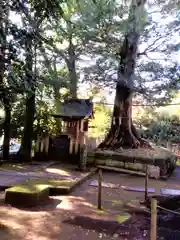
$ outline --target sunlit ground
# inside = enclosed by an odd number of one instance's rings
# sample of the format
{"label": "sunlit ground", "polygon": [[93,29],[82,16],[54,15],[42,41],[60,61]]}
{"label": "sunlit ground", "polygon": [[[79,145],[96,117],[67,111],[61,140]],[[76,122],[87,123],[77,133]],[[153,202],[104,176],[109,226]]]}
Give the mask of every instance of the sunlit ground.
{"label": "sunlit ground", "polygon": [[[51,197],[52,202],[48,205],[42,206],[39,209],[38,207],[30,210],[22,210],[6,206],[0,206],[0,213],[1,225],[6,227],[2,227],[9,230],[4,231],[0,226],[0,240],[14,240],[19,239],[28,240],[32,239],[33,240],[49,240],[62,239],[58,237],[60,237],[63,231],[67,232],[68,231],[71,236],[71,231],[74,231],[74,226],[73,228],[69,225],[63,223],[66,219],[71,219],[76,216],[85,216],[89,217],[93,219],[104,219],[108,220],[113,219],[113,216],[108,213],[108,211],[98,211],[96,206],[88,202],[85,198],[81,197],[69,196],[59,196],[55,197]],[[68,238],[68,233],[64,239],[72,239]]]}
{"label": "sunlit ground", "polygon": [[47,167],[46,172],[51,173],[57,174],[65,176],[70,176],[71,174],[71,173],[62,169],[52,168],[48,168]]}
{"label": "sunlit ground", "polygon": [[21,164],[3,164],[1,165],[0,166],[0,170],[21,170],[25,168],[25,165]]}
{"label": "sunlit ground", "polygon": [[180,159],[178,159],[176,165],[179,166],[180,166]]}

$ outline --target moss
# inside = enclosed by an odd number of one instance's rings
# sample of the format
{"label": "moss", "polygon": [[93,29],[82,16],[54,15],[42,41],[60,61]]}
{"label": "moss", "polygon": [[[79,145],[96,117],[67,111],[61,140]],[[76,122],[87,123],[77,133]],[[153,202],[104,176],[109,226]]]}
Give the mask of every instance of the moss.
{"label": "moss", "polygon": [[96,164],[101,165],[103,165],[111,167],[120,167],[132,170],[141,171],[143,171],[143,164],[139,163],[132,163],[126,162],[126,163],[119,161],[108,159],[110,160],[104,160],[98,159],[97,161],[96,159]]}
{"label": "moss", "polygon": [[69,186],[73,184],[73,183],[77,181],[73,179],[55,179],[43,178],[45,179],[29,180],[25,183],[31,184],[40,185],[44,184],[42,185],[48,185],[49,187],[54,186]]}
{"label": "moss", "polygon": [[180,166],[180,159],[178,159],[176,165]]}
{"label": "moss", "polygon": [[121,205],[122,205],[122,202],[119,200],[112,200],[112,206]]}
{"label": "moss", "polygon": [[174,154],[166,149],[162,148],[159,147],[159,148],[152,149],[154,150],[144,148],[132,149],[122,149],[122,150],[117,152],[108,150],[97,150],[95,153],[95,158],[100,159],[108,159],[124,161],[133,162],[136,160],[136,162],[149,164],[153,164],[156,162],[163,162],[170,158],[171,158],[175,155]]}
{"label": "moss", "polygon": [[48,200],[49,196],[49,188],[47,185],[41,184],[27,184],[29,185],[21,184],[23,185],[18,185],[5,190],[5,203],[7,204],[19,206],[24,207],[34,206],[38,205],[47,200]]}
{"label": "moss", "polygon": [[21,185],[17,185],[13,187],[6,189],[5,193],[6,192],[18,192],[30,194],[38,193],[38,192],[42,191],[48,187],[48,185],[40,184],[31,184],[25,185],[27,184],[23,184]]}
{"label": "moss", "polygon": [[125,214],[119,215],[117,217],[118,224],[119,223],[121,224],[127,221],[131,218],[131,215],[126,213],[127,214],[123,213]]}
{"label": "moss", "polygon": [[99,215],[104,215],[108,213],[104,210],[96,210],[96,213]]}
{"label": "moss", "polygon": [[72,179],[40,179],[36,180],[29,180],[24,184],[33,185],[41,185],[48,186],[50,190],[50,195],[63,194],[68,194],[73,188],[77,183],[79,181]]}
{"label": "moss", "polygon": [[21,164],[12,164],[8,163],[10,164],[5,163],[5,164],[0,165],[0,170],[18,170],[26,168],[25,167],[25,165]]}

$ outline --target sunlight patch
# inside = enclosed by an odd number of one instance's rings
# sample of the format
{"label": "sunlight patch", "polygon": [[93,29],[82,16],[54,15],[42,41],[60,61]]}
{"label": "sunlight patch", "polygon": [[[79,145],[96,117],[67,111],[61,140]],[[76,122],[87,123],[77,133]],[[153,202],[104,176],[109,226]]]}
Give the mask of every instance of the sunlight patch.
{"label": "sunlight patch", "polygon": [[131,217],[131,215],[129,214],[125,214],[121,215],[118,215],[117,218],[118,223],[122,224],[123,223],[130,219]]}
{"label": "sunlight patch", "polygon": [[69,176],[70,174],[70,173],[64,170],[53,168],[48,168],[47,167],[46,172],[58,174],[66,176]]}

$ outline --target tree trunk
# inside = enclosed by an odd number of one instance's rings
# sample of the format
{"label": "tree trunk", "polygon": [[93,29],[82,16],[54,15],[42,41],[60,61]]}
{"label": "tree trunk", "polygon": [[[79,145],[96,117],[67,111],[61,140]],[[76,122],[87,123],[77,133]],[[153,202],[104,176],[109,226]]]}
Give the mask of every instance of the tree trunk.
{"label": "tree trunk", "polygon": [[10,125],[11,117],[10,98],[10,94],[9,90],[4,83],[4,75],[6,68],[5,64],[6,58],[7,40],[8,22],[9,8],[8,3],[4,2],[3,1],[0,7],[0,97],[2,100],[4,105],[5,113],[5,120],[3,125],[4,131],[3,151],[3,159],[4,159],[8,160],[9,156],[9,151],[10,133]]}
{"label": "tree trunk", "polygon": [[5,120],[3,126],[4,130],[4,134],[3,149],[3,158],[4,160],[8,160],[9,158],[9,153],[10,137],[10,131],[11,115],[11,108],[10,103],[8,98],[6,99],[4,99],[5,116]]}
{"label": "tree trunk", "polygon": [[77,81],[76,65],[76,58],[74,46],[72,42],[72,38],[70,36],[69,42],[69,46],[68,50],[69,60],[67,62],[68,69],[69,73],[70,85],[70,96],[73,98],[77,98],[77,83],[78,79]]}
{"label": "tree trunk", "polygon": [[31,159],[32,140],[33,138],[33,126],[35,110],[35,96],[34,93],[31,97],[27,97],[26,101],[26,105],[25,122],[24,129],[21,146],[20,150],[18,154],[21,160],[26,161],[30,161]]}
{"label": "tree trunk", "polygon": [[[60,89],[54,86],[54,92],[55,102],[56,112],[58,113],[60,110],[60,93],[59,91]],[[61,121],[61,119],[59,118],[55,118],[56,122],[56,132],[58,135],[61,131],[62,126]]]}
{"label": "tree trunk", "polygon": [[21,161],[30,161],[31,159],[32,140],[33,138],[33,125],[35,113],[35,91],[33,75],[33,61],[32,46],[33,40],[32,42],[32,37],[29,33],[27,36],[26,43],[26,80],[30,87],[30,91],[28,88],[28,91],[26,99],[26,110],[25,115],[24,130],[22,140],[21,147],[19,151],[18,156]]}
{"label": "tree trunk", "polygon": [[113,114],[110,131],[109,132],[106,138],[99,146],[99,148],[103,148],[116,149],[123,147],[124,148],[138,148],[139,146],[144,147],[146,146],[149,147],[151,146],[143,139],[141,137],[132,122],[132,96],[133,92],[130,88],[126,86],[121,84],[121,82],[120,81],[117,85],[116,90],[116,94],[114,107]]}
{"label": "tree trunk", "polygon": [[109,132],[106,138],[99,146],[99,148],[106,148],[117,149],[121,147],[126,148],[138,148],[139,146],[143,146],[151,147],[145,140],[141,139],[139,134],[135,127],[132,123],[132,106],[133,84],[133,78],[135,67],[136,62],[137,50],[140,34],[140,26],[137,26],[137,24],[141,24],[141,16],[140,12],[144,10],[145,0],[134,0],[132,2],[129,17],[129,24],[127,32],[125,35],[124,40],[119,52],[120,59],[118,71],[118,82],[117,82],[115,99],[111,127]]}

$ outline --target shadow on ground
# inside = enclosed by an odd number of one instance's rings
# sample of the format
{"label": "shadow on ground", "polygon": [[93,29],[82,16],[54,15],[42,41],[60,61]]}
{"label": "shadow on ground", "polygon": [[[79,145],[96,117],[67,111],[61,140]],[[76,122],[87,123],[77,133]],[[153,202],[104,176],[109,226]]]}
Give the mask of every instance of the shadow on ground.
{"label": "shadow on ground", "polygon": [[122,224],[121,224],[116,221],[112,221],[97,219],[93,219],[89,217],[80,216],[76,216],[74,219],[66,220],[65,219],[65,223],[73,225],[80,226],[85,229],[94,230],[100,233],[104,232],[105,234],[112,235],[112,236],[116,234],[119,236],[129,238],[127,239],[132,239],[136,237],[138,237],[138,239],[143,239],[143,237],[148,237],[148,233],[147,230],[150,223],[148,221],[141,217],[139,219],[135,218],[131,218],[131,219]]}

